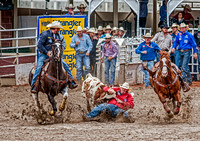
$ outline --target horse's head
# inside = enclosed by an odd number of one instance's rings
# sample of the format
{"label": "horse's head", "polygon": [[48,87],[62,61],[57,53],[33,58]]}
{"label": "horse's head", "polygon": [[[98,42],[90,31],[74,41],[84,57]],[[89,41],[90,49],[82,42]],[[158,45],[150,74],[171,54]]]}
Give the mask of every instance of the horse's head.
{"label": "horse's head", "polygon": [[161,54],[160,61],[161,75],[163,77],[167,77],[169,73],[169,69],[170,71],[171,65],[170,54],[165,51],[163,51],[159,54]]}
{"label": "horse's head", "polygon": [[52,45],[52,47],[53,59],[56,61],[60,61],[62,56],[63,49],[62,44],[62,40],[55,40]]}

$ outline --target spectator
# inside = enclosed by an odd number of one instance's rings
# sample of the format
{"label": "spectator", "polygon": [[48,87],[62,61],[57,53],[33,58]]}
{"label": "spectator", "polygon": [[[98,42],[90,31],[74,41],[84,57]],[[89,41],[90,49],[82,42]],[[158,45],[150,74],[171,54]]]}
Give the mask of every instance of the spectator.
{"label": "spectator", "polygon": [[[178,49],[179,45],[177,45],[177,46],[174,53],[171,53],[172,56],[174,56],[174,59],[171,59],[174,64],[175,62],[176,66],[178,66],[180,69],[180,63],[179,54],[179,50]],[[180,27],[175,23],[173,23],[172,26],[172,32],[174,33],[171,34],[172,38],[172,43],[174,43],[176,36],[180,33],[178,29]]]}
{"label": "spectator", "polygon": [[83,28],[82,31],[83,34],[88,34],[88,31],[87,33],[88,29],[89,28]]}
{"label": "spectator", "polygon": [[76,7],[81,11],[75,14],[76,15],[85,15],[83,16],[87,15],[85,12],[85,8],[88,7],[83,4],[79,4],[81,5]]}
{"label": "spectator", "polygon": [[91,76],[96,76],[96,47],[98,40],[96,36],[95,35],[95,30],[94,29],[90,29],[86,32],[88,32],[93,45],[93,47],[91,51],[89,56],[90,60],[90,65],[91,71],[89,72],[93,75]]}
{"label": "spectator", "polygon": [[197,52],[196,47],[197,47],[195,42],[194,37],[192,34],[187,31],[187,25],[183,23],[181,23],[180,28],[181,33],[180,33],[176,36],[173,46],[172,52],[173,54],[178,44],[180,46],[178,47],[179,53],[180,65],[183,71],[183,79],[184,81],[189,83],[189,85],[192,85],[192,79],[189,68],[188,63],[189,65],[190,58],[192,51],[191,49],[193,48],[194,54],[193,56],[196,60],[197,58]]}
{"label": "spectator", "polygon": [[198,70],[200,75],[200,26],[198,26],[198,30],[194,35],[195,41],[197,45],[197,49],[198,61]]}
{"label": "spectator", "polygon": [[191,7],[190,6],[186,4],[184,8],[183,15],[184,19],[186,22],[186,24],[189,24],[191,20],[192,22],[194,19],[192,15],[190,14],[192,13],[188,13],[192,11]]}
{"label": "spectator", "polygon": [[110,34],[112,37],[111,32],[112,29],[110,25],[108,25],[104,28],[104,32],[106,32],[99,38],[105,38],[106,33],[107,34]]}
{"label": "spectator", "polygon": [[[153,37],[152,42],[154,42],[163,50],[169,52],[172,46],[172,38],[170,34],[168,34],[168,28],[169,28],[167,24],[166,23],[162,25],[161,24],[161,29],[162,31],[156,34],[154,38]],[[160,59],[160,55],[157,51],[157,61],[158,63]]]}
{"label": "spectator", "polygon": [[171,36],[172,32],[172,28],[169,28],[168,31],[168,32]]}
{"label": "spectator", "polygon": [[158,25],[158,27],[159,27],[164,24],[167,23],[167,5],[166,7],[167,3],[167,0],[163,0],[163,4],[160,8],[160,21]]}
{"label": "spectator", "polygon": [[[76,77],[79,82],[80,84],[81,82],[81,77],[82,75],[85,80],[85,76],[90,72],[90,62],[89,55],[91,51],[93,46],[89,36],[85,34],[82,33],[82,28],[79,26],[78,25],[77,31],[77,35],[74,35],[72,38],[70,45],[70,47],[75,49],[76,53],[76,60],[77,70]],[[83,67],[83,63],[85,67],[84,73],[82,74]]]}
{"label": "spectator", "polygon": [[[126,110],[131,109],[134,107],[134,100],[131,94],[128,92],[130,88],[129,89],[129,85],[126,81],[122,86],[118,87],[113,87],[112,89],[116,92],[116,98],[111,99],[108,103],[103,103],[94,108],[87,116],[87,120],[91,120],[93,118],[97,116],[104,110],[106,110],[106,112],[111,114],[112,117],[116,117],[119,113],[123,113],[123,115],[125,118],[129,118],[128,111]],[[108,90],[112,88],[107,87],[104,87],[104,91],[109,92],[107,93],[114,94],[112,93]]]}
{"label": "spectator", "polygon": [[[103,44],[102,53],[102,54],[101,60],[102,64],[105,56],[105,82],[107,85],[114,86],[115,77],[116,61],[117,61],[118,49],[116,45],[112,40],[111,42],[111,35],[107,33],[105,37],[105,43]],[[111,72],[111,77],[109,82],[109,80],[109,69]]]}
{"label": "spectator", "polygon": [[99,39],[103,34],[103,27],[101,26],[99,26],[97,30],[98,33],[97,36]]}
{"label": "spectator", "polygon": [[118,31],[118,38],[123,38],[125,36],[126,30],[125,31],[123,27],[120,27]]}
{"label": "spectator", "polygon": [[112,31],[111,32],[111,33],[113,37],[117,37],[118,33],[118,28],[117,27],[113,27]]}
{"label": "spectator", "polygon": [[76,8],[71,4],[70,4],[65,8],[69,11],[64,15],[70,16],[74,16],[74,11],[72,11]]}
{"label": "spectator", "polygon": [[[137,55],[138,54],[142,54],[140,55],[140,59],[143,61],[141,62],[147,62],[148,66],[148,69],[152,69],[154,65],[154,61],[156,57],[156,52],[160,52],[161,50],[159,46],[155,43],[150,40],[154,37],[149,34],[151,33],[147,33],[143,38],[146,40],[140,44],[136,50]],[[146,89],[150,84],[149,77],[149,72],[147,70],[143,70],[143,67],[142,70],[144,73],[145,77],[144,79]]]}
{"label": "spectator", "polygon": [[179,25],[182,23],[185,23],[185,21],[183,17],[183,13],[181,12],[179,12],[178,15],[178,17],[175,22]]}
{"label": "spectator", "polygon": [[140,17],[139,26],[144,28],[146,24],[146,20],[148,13],[148,6],[147,8],[148,2],[150,0],[140,0],[140,12],[139,19]]}

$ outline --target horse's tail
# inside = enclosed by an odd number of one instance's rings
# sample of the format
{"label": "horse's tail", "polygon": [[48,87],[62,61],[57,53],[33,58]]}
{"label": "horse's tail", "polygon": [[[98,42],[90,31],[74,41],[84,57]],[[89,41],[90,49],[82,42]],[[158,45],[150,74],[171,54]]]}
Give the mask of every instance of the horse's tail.
{"label": "horse's tail", "polygon": [[29,81],[28,79],[30,86],[33,78],[33,76],[35,72],[34,66],[30,71],[29,74]]}

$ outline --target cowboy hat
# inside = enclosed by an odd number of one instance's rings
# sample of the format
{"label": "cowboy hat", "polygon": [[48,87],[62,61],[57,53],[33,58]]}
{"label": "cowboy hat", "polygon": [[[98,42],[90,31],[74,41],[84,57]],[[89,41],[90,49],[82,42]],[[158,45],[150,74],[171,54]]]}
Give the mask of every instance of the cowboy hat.
{"label": "cowboy hat", "polygon": [[85,9],[87,6],[86,7],[83,3],[81,4],[79,5],[81,6],[77,6],[78,9],[83,8]]}
{"label": "cowboy hat", "polygon": [[75,7],[71,4],[70,4],[64,8],[68,9],[75,9]]}
{"label": "cowboy hat", "polygon": [[183,7],[189,10],[188,11],[192,12],[190,11],[192,11],[191,7],[187,4]]}
{"label": "cowboy hat", "polygon": [[60,22],[56,21],[54,21],[46,26],[49,28],[60,28],[65,29],[61,26]]}
{"label": "cowboy hat", "polygon": [[76,32],[82,31],[83,30],[81,26],[78,26]]}
{"label": "cowboy hat", "polygon": [[95,33],[95,29],[94,28],[90,28],[87,32],[88,33]]}
{"label": "cowboy hat", "polygon": [[141,36],[144,38],[153,38],[153,34],[152,37],[150,33],[146,33],[146,35]]}
{"label": "cowboy hat", "polygon": [[170,28],[169,27],[168,32],[172,32],[172,28]]}
{"label": "cowboy hat", "polygon": [[109,25],[108,25],[104,28],[104,32],[107,30],[112,30],[111,26]]}
{"label": "cowboy hat", "polygon": [[173,28],[176,27],[178,28],[180,26],[175,23],[173,23],[171,27]]}
{"label": "cowboy hat", "polygon": [[102,26],[98,26],[97,32],[98,31],[103,31],[103,27]]}
{"label": "cowboy hat", "polygon": [[180,28],[187,27],[189,26],[184,23],[181,23],[179,27]]}
{"label": "cowboy hat", "polygon": [[84,31],[88,31],[90,29],[86,28],[81,29]]}
{"label": "cowboy hat", "polygon": [[126,82],[121,85],[120,86],[120,87],[125,89],[128,90],[130,89],[129,85],[130,84]]}
{"label": "cowboy hat", "polygon": [[164,23],[160,26],[161,30],[163,28],[167,28],[168,29],[169,28],[167,24],[168,23]]}
{"label": "cowboy hat", "polygon": [[108,39],[112,37],[111,35],[107,33],[105,36],[105,39]]}
{"label": "cowboy hat", "polygon": [[118,31],[118,28],[117,27],[113,27],[112,30],[113,31]]}

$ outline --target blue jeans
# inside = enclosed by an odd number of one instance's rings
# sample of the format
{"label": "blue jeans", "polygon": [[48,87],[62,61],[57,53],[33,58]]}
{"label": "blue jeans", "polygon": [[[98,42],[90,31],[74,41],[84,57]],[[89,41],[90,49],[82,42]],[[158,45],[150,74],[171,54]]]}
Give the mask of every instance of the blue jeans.
{"label": "blue jeans", "polygon": [[180,65],[179,52],[178,50],[175,50],[174,54],[175,56],[175,62],[176,66],[180,69]]}
{"label": "blue jeans", "polygon": [[197,50],[198,60],[198,69],[200,75],[200,49]]}
{"label": "blue jeans", "polygon": [[[116,62],[117,58],[115,58],[117,57],[113,58],[110,62],[106,56],[105,63],[105,84],[114,85],[115,77]],[[109,70],[111,70],[111,74],[110,83],[109,81]]]}
{"label": "blue jeans", "polygon": [[128,111],[126,111],[122,109],[121,109],[115,105],[106,103],[103,103],[99,105],[94,108],[87,116],[88,117],[93,118],[99,115],[102,111],[106,109],[106,112],[111,114],[112,117],[116,117],[118,114],[119,113],[123,113],[123,116],[127,118],[128,118]]}
{"label": "blue jeans", "polygon": [[182,68],[183,72],[182,75],[183,73],[183,77],[182,77],[184,81],[187,81],[188,83],[192,83],[192,79],[191,74],[189,69],[189,65],[188,65],[190,60],[191,54],[192,51],[190,50],[185,52],[180,52],[179,50],[179,54],[180,66]]}
{"label": "blue jeans", "polygon": [[[144,81],[145,85],[147,88],[150,84],[149,76],[149,72],[147,70],[143,70],[143,68],[141,65],[142,70],[144,74],[144,78],[145,76]],[[152,69],[154,65],[154,61],[149,61],[147,62],[148,66],[148,69],[151,70]]]}
{"label": "blue jeans", "polygon": [[76,53],[76,60],[77,70],[76,77],[79,82],[81,81],[82,72],[83,68],[83,63],[85,67],[85,70],[83,72],[83,77],[85,80],[85,76],[90,72],[90,61],[89,56],[85,56],[87,55],[85,54]]}
{"label": "blue jeans", "polygon": [[156,62],[159,62],[160,60],[161,55],[160,54],[157,50],[156,53]]}
{"label": "blue jeans", "polygon": [[[39,58],[37,60],[37,66],[35,71],[35,75],[34,73],[33,78],[31,84],[31,86],[32,88],[35,83],[37,79],[39,74],[40,74],[43,64],[44,66],[44,61],[50,57],[44,54],[39,54]],[[63,65],[65,69],[71,78],[73,79],[73,77],[71,73],[71,70],[70,70],[68,65],[62,60]]]}

